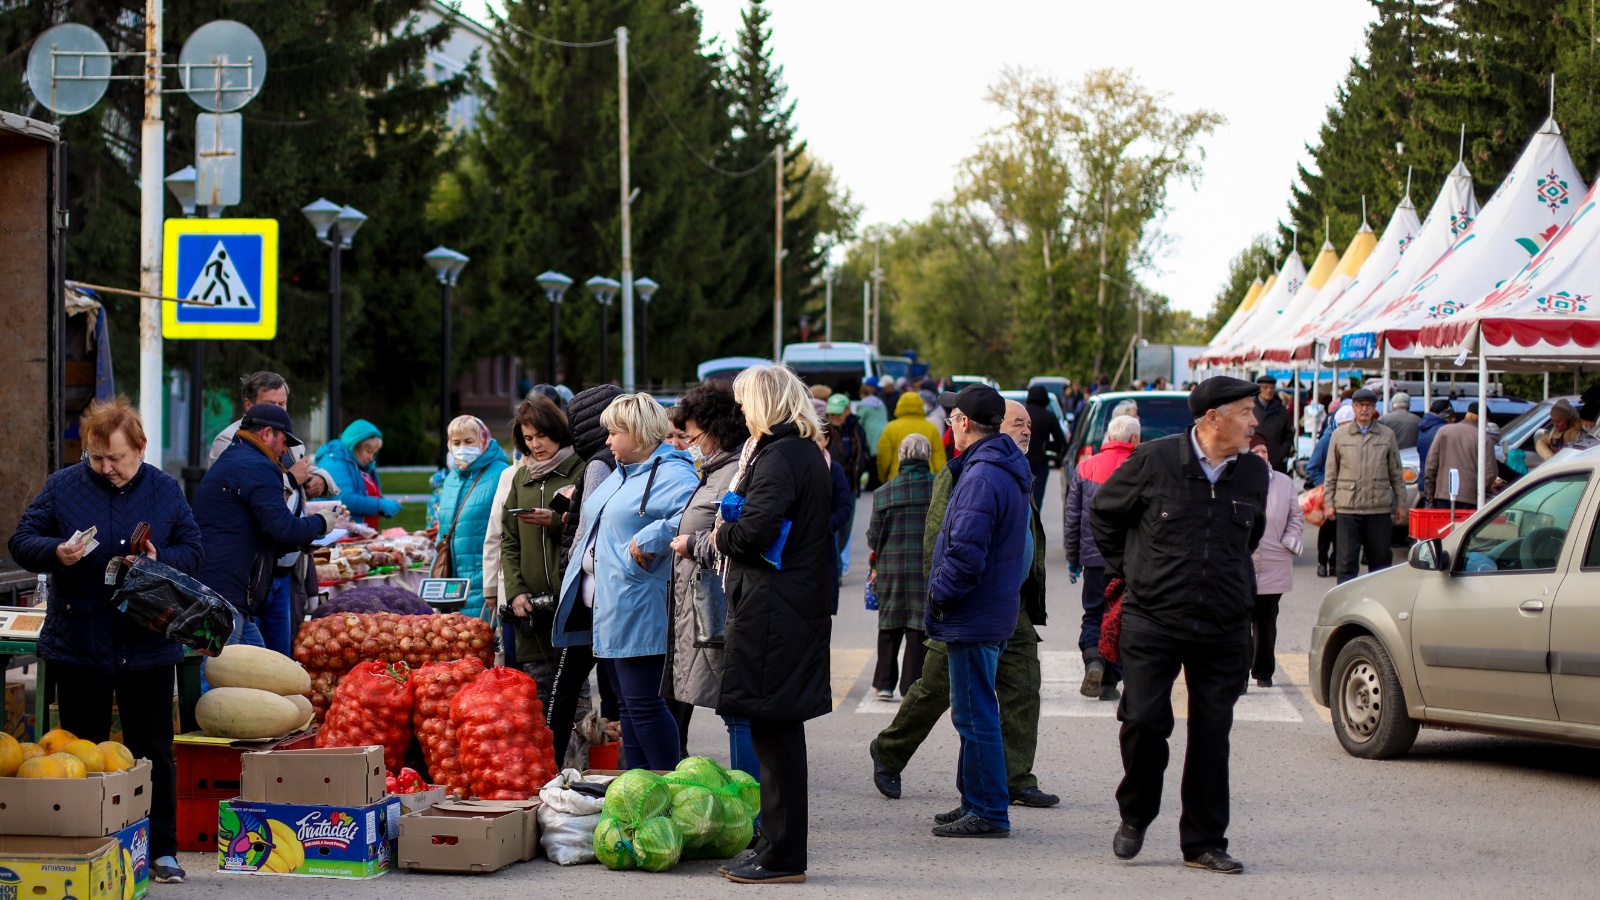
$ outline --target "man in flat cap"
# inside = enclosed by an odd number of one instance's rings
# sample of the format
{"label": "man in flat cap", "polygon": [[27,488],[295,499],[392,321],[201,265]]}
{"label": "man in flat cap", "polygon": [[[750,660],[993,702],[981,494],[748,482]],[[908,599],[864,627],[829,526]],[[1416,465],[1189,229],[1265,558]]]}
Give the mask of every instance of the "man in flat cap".
{"label": "man in flat cap", "polygon": [[1116,858],[1127,860],[1140,853],[1146,829],[1158,813],[1173,719],[1171,692],[1180,668],[1185,672],[1189,707],[1188,738],[1181,791],[1180,845],[1186,865],[1226,874],[1239,874],[1244,866],[1227,853],[1229,736],[1236,702],[1251,662],[1250,620],[1256,586],[1251,556],[1263,535],[1269,464],[1247,450],[1255,424],[1256,384],[1220,375],[1203,381],[1188,400],[1196,424],[1185,433],[1142,443],[1100,488],[1091,505],[1091,524],[1109,577],[1125,581],[1120,646],[1124,691],[1118,711],[1124,777],[1116,793],[1122,820],[1112,842]]}
{"label": "man in flat cap", "polygon": [[[1377,420],[1377,394],[1363,387],[1351,396],[1354,420],[1337,428],[1331,439],[1325,468],[1324,505],[1328,520],[1336,522],[1336,576],[1339,584],[1357,577],[1363,551],[1372,572],[1391,566],[1393,526],[1405,519],[1407,500],[1396,432]],[[1438,456],[1437,439],[1429,452]]]}
{"label": "man in flat cap", "polygon": [[1278,391],[1276,378],[1264,373],[1255,380],[1259,391],[1254,411],[1257,422],[1255,429],[1267,442],[1270,465],[1275,471],[1286,471],[1286,462],[1294,448],[1295,434],[1293,415]]}

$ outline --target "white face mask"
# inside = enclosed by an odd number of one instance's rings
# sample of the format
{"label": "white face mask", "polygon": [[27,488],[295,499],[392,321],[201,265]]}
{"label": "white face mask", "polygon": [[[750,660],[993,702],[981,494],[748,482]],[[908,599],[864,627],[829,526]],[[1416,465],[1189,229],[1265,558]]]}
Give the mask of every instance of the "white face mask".
{"label": "white face mask", "polygon": [[482,455],[482,449],[476,446],[464,445],[452,448],[451,453],[457,462],[458,466],[463,468],[469,465]]}
{"label": "white face mask", "polygon": [[688,449],[692,459],[697,468],[702,466],[705,459],[705,455],[701,450],[698,442],[689,446]]}

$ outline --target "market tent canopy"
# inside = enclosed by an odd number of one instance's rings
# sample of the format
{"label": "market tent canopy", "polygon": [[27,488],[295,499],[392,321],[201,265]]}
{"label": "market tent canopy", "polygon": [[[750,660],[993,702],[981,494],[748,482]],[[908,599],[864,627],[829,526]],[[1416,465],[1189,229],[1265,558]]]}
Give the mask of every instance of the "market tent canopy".
{"label": "market tent canopy", "polygon": [[1242,362],[1242,351],[1250,347],[1256,336],[1278,321],[1283,311],[1303,287],[1307,276],[1306,270],[1297,252],[1291,249],[1270,288],[1264,291],[1255,312],[1241,328],[1235,338],[1225,346],[1205,354],[1206,359],[1229,363]]}
{"label": "market tent canopy", "polygon": [[1208,346],[1208,350],[1219,349],[1227,344],[1255,311],[1264,293],[1269,290],[1275,278],[1274,274],[1263,284],[1259,279],[1253,283],[1242,301]]}
{"label": "market tent canopy", "polygon": [[1297,309],[1286,312],[1285,321],[1272,336],[1257,343],[1252,358],[1285,363],[1291,359],[1292,336],[1304,329],[1324,311],[1328,303],[1337,298],[1355,279],[1375,248],[1376,242],[1370,227],[1364,222],[1334,267],[1332,276],[1322,283],[1313,285],[1313,277],[1308,277],[1308,286],[1294,305]]}
{"label": "market tent canopy", "polygon": [[1427,355],[1478,354],[1480,334],[1485,355],[1493,357],[1536,358],[1543,362],[1600,359],[1600,308],[1594,301],[1600,294],[1600,212],[1595,211],[1600,185],[1592,187],[1567,225],[1511,280],[1447,321],[1431,323],[1422,329],[1420,341]]}
{"label": "market tent canopy", "polygon": [[1520,271],[1571,218],[1579,196],[1587,189],[1573,163],[1553,117],[1535,134],[1515,166],[1465,234],[1412,287],[1391,302],[1372,320],[1357,327],[1360,332],[1372,334],[1373,355],[1387,352],[1416,356],[1412,348],[1423,326],[1448,319]]}
{"label": "market tent canopy", "polygon": [[1411,232],[1416,238],[1400,244],[1401,255],[1394,268],[1385,273],[1360,296],[1352,296],[1335,311],[1316,338],[1327,348],[1326,355],[1331,358],[1358,360],[1375,355],[1365,347],[1344,345],[1343,334],[1364,332],[1364,324],[1412,285],[1443,255],[1478,216],[1479,211],[1470,171],[1459,160],[1446,179],[1427,216],[1418,228]]}
{"label": "market tent canopy", "polygon": [[1313,301],[1320,290],[1336,272],[1339,264],[1339,256],[1331,241],[1325,240],[1300,290],[1289,302],[1276,320],[1261,323],[1261,329],[1254,332],[1249,344],[1240,350],[1240,356],[1246,360],[1257,360],[1261,358],[1262,348],[1284,335],[1303,314],[1307,304]]}
{"label": "market tent canopy", "polygon": [[1338,274],[1323,291],[1303,322],[1292,331],[1282,346],[1273,349],[1267,358],[1273,361],[1284,362],[1294,359],[1311,359],[1315,354],[1315,342],[1322,340],[1329,323],[1355,309],[1384,277],[1391,273],[1421,227],[1409,195],[1398,204],[1382,234],[1374,243],[1356,275],[1341,287],[1337,287],[1341,279]]}

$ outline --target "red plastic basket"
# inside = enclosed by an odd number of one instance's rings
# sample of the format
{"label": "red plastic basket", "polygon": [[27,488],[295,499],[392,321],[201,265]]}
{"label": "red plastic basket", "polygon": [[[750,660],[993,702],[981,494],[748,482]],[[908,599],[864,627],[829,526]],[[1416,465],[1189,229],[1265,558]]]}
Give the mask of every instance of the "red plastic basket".
{"label": "red plastic basket", "polygon": [[218,807],[222,799],[180,796],[177,801],[177,828],[178,850],[188,852],[216,852],[217,846]]}
{"label": "red plastic basket", "polygon": [[[184,798],[230,799],[239,795],[242,772],[242,755],[246,752],[265,749],[296,749],[312,747],[313,735],[302,735],[275,745],[226,745],[200,744],[178,741],[173,743],[177,780],[177,797]],[[214,819],[215,809],[214,803],[212,813]]]}
{"label": "red plastic basket", "polygon": [[1458,508],[1454,511],[1453,521],[1451,509],[1414,508],[1410,510],[1409,533],[1414,540],[1427,540],[1444,537],[1450,533],[1454,523],[1463,521],[1470,517],[1477,510]]}

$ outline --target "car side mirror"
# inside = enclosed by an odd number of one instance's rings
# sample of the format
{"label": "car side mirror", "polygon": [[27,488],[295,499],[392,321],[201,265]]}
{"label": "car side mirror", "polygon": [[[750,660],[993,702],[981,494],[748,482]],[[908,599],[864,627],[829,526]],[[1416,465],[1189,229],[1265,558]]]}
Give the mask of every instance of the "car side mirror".
{"label": "car side mirror", "polygon": [[1436,571],[1447,572],[1449,568],[1449,553],[1443,549],[1441,540],[1436,538],[1427,540],[1419,541],[1412,546],[1409,552],[1408,561],[1411,567],[1427,571]]}

